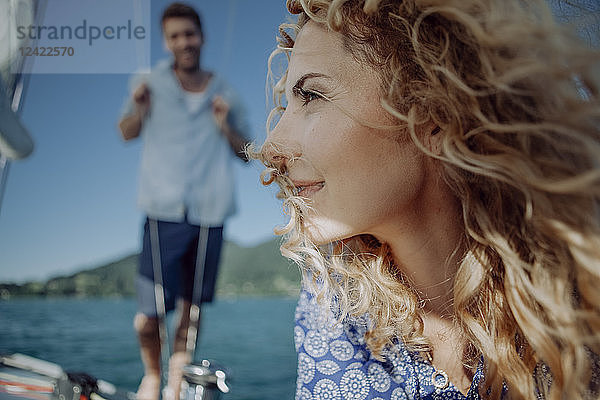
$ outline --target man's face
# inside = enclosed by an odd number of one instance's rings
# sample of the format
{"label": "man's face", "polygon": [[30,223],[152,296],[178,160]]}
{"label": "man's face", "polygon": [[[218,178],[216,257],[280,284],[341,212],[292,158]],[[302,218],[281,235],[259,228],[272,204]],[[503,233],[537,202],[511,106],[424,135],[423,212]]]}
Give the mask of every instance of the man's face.
{"label": "man's face", "polygon": [[174,17],[166,19],[163,23],[163,32],[166,45],[173,55],[175,60],[175,65],[178,69],[185,70],[195,70],[199,68],[199,64],[200,50],[203,43],[203,39],[199,28],[192,19],[183,17]]}

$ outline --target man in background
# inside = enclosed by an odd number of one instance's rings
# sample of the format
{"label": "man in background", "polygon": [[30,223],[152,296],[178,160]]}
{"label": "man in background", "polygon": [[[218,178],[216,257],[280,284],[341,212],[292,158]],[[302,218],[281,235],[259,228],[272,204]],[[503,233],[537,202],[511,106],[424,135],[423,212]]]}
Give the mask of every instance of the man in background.
{"label": "man in background", "polygon": [[[168,395],[179,398],[182,366],[191,361],[195,347],[195,319],[199,328],[199,307],[194,307],[193,302],[211,302],[213,297],[221,246],[224,220],[234,212],[233,160],[236,156],[247,162],[244,151],[249,133],[244,113],[235,94],[219,76],[202,68],[200,58],[204,37],[199,14],[192,8],[182,3],[173,3],[164,10],[161,22],[165,43],[173,58],[157,64],[149,74],[134,77],[131,82],[132,92],[118,125],[125,141],[142,136],[144,141],[141,161],[138,203],[147,216],[143,230],[143,243],[136,283],[139,310],[133,321],[139,340],[144,372],[137,394],[140,400],[157,400],[160,393],[161,379],[161,335],[164,341],[164,313],[177,308],[179,313],[172,353],[169,362]],[[194,288],[194,281],[201,286]]]}

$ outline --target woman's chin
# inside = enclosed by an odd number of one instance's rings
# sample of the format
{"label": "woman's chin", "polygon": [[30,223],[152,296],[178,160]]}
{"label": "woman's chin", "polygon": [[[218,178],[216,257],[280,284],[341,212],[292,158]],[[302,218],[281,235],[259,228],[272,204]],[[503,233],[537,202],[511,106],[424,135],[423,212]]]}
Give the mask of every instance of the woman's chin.
{"label": "woman's chin", "polygon": [[345,224],[340,223],[336,221],[331,221],[321,218],[310,218],[305,221],[304,227],[306,236],[313,244],[318,246],[325,245],[334,242],[351,238],[357,234]]}

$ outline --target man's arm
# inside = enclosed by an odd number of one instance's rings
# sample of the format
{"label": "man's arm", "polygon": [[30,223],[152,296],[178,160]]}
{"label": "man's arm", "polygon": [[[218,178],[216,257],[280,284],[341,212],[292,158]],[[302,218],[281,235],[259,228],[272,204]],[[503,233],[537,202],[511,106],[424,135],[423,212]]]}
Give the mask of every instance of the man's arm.
{"label": "man's arm", "polygon": [[119,128],[121,132],[122,138],[126,141],[128,141],[137,137],[138,137],[141,131],[143,117],[137,113],[135,113],[123,117],[119,122]]}
{"label": "man's arm", "polygon": [[245,149],[249,142],[249,141],[245,139],[243,135],[231,126],[228,121],[227,117],[229,113],[229,105],[219,96],[213,100],[213,114],[218,127],[219,127],[222,135],[226,138],[235,155],[245,162],[249,162],[245,150]]}
{"label": "man's arm", "polygon": [[141,84],[133,93],[132,98],[134,105],[134,113],[124,116],[119,122],[119,126],[123,139],[126,141],[136,138],[140,135],[143,123],[149,111],[150,105],[150,92],[148,88],[145,84]]}

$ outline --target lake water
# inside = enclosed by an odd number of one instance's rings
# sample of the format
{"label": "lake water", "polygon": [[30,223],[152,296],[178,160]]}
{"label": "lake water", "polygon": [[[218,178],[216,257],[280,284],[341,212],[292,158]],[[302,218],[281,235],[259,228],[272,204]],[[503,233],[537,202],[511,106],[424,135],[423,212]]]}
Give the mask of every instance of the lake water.
{"label": "lake water", "polygon": [[[134,299],[19,299],[0,302],[0,353],[19,352],[60,364],[65,370],[84,372],[128,390],[135,391],[142,374],[142,366],[132,322],[136,307]],[[252,299],[219,300],[203,308],[203,325],[196,357],[212,359],[231,370],[230,393],[223,396],[223,400],[275,400],[292,399],[295,387],[296,359],[293,343],[293,321],[295,300],[276,298],[250,298]]]}

